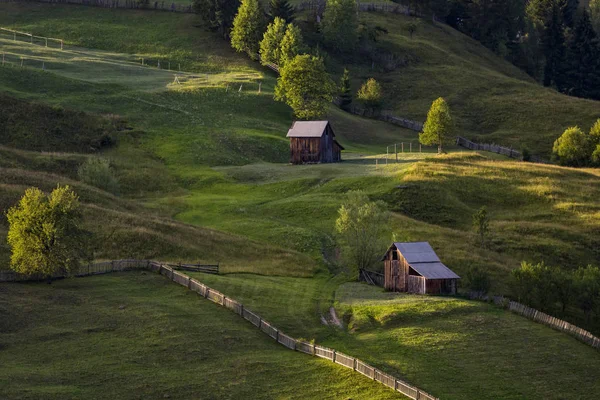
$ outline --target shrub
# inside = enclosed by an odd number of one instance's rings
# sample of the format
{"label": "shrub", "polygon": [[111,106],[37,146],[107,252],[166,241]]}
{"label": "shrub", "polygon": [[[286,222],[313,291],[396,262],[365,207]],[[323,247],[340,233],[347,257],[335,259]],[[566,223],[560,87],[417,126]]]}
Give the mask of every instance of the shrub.
{"label": "shrub", "polygon": [[109,161],[102,158],[94,157],[88,159],[85,163],[80,166],[78,170],[78,175],[80,180],[88,184],[99,188],[114,194],[118,193],[119,189],[118,181],[115,177]]}
{"label": "shrub", "polygon": [[589,139],[579,127],[570,127],[554,142],[553,149],[553,157],[562,165],[578,167],[585,166],[588,162],[590,154],[590,143]]}
{"label": "shrub", "polygon": [[488,293],[491,287],[491,279],[489,273],[485,270],[477,266],[471,266],[467,271],[465,278],[465,282],[467,286],[472,292],[476,292],[480,295],[484,295]]}
{"label": "shrub", "polygon": [[379,83],[374,79],[370,77],[361,87],[357,93],[357,98],[368,108],[373,110],[379,108],[381,105],[381,87]]}

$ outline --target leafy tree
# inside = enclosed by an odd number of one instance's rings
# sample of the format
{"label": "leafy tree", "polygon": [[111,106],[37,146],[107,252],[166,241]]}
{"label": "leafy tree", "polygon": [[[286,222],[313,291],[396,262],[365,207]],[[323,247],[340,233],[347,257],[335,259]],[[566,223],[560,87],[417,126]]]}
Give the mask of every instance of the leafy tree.
{"label": "leafy tree", "polygon": [[323,18],[322,27],[325,43],[332,50],[343,53],[350,52],[354,50],[358,42],[359,36],[358,30],[359,26],[358,15],[358,10],[356,0],[327,0]]}
{"label": "leafy tree", "polygon": [[295,8],[290,4],[288,0],[270,0],[269,7],[269,16],[271,21],[273,21],[277,18],[281,18],[288,24],[294,21]]}
{"label": "leafy tree", "polygon": [[377,263],[379,257],[385,245],[382,243],[381,239],[388,215],[383,203],[377,202],[370,202],[367,196],[362,191],[352,191],[347,193],[347,199],[342,205],[338,211],[338,217],[335,225],[337,233],[339,234],[345,246],[350,262],[358,268],[367,269]]}
{"label": "leafy tree", "polygon": [[465,278],[467,287],[473,292],[475,292],[480,295],[484,295],[488,293],[491,287],[492,282],[489,273],[485,270],[477,266],[471,266],[467,271]]}
{"label": "leafy tree", "polygon": [[406,27],[406,31],[407,30],[409,34],[411,39],[412,39],[414,34],[417,30],[417,26],[414,22],[410,22]]}
{"label": "leafy tree", "polygon": [[268,25],[267,29],[263,36],[263,39],[260,43],[260,60],[263,65],[270,64],[279,64],[281,57],[281,43],[286,32],[286,21],[278,17],[277,16],[272,23]]}
{"label": "leafy tree", "polygon": [[194,0],[193,5],[194,12],[200,15],[211,30],[218,31],[225,39],[229,38],[230,32],[233,25],[233,21],[240,5],[239,0]]}
{"label": "leafy tree", "polygon": [[600,0],[590,0],[589,4],[589,8],[591,20],[596,33],[600,35]]}
{"label": "leafy tree", "polygon": [[231,33],[231,44],[233,48],[239,52],[246,52],[251,58],[255,59],[259,50],[259,45],[264,27],[264,15],[259,0],[243,0],[233,21],[233,27]]}
{"label": "leafy tree", "polygon": [[594,124],[590,130],[590,138],[593,144],[600,144],[600,119],[598,119]]}
{"label": "leafy tree", "polygon": [[7,215],[9,226],[7,239],[12,251],[11,258],[11,268],[15,271],[26,275],[39,274],[51,278],[54,273],[61,272],[68,273],[78,266],[84,255],[82,249],[87,248],[82,243],[83,236],[79,226],[81,218],[80,206],[77,195],[67,186],[58,186],[48,197],[38,188],[28,188],[18,204],[8,210]]}
{"label": "leafy tree", "polygon": [[93,157],[95,158],[90,158],[83,164],[79,167],[78,172],[79,179],[88,184],[112,193],[117,193],[119,190],[119,185],[108,160],[101,158]]}
{"label": "leafy tree", "polygon": [[296,118],[305,120],[321,118],[325,115],[327,106],[332,100],[335,89],[335,85],[327,73],[322,60],[316,57],[308,55],[300,55],[295,57],[292,61],[287,62],[280,72],[275,91],[275,100],[286,102],[294,111]]}
{"label": "leafy tree", "polygon": [[596,33],[593,28],[588,13],[584,10],[578,21],[568,42],[567,55],[566,74],[564,86],[565,93],[580,97],[600,99],[600,47]]}
{"label": "leafy tree", "polygon": [[357,97],[367,108],[374,109],[381,107],[381,87],[379,83],[374,79],[370,78],[363,84],[357,93]]}
{"label": "leafy tree", "polygon": [[343,109],[348,109],[348,108],[352,102],[352,97],[349,70],[344,68],[344,72],[341,79],[340,88],[340,95],[339,93],[340,101],[340,107]]}
{"label": "leafy tree", "polygon": [[473,225],[479,237],[481,247],[485,247],[486,238],[489,232],[489,219],[487,211],[487,207],[483,206],[473,215]]}
{"label": "leafy tree", "polygon": [[419,135],[420,144],[429,145],[438,145],[438,153],[442,153],[442,148],[444,144],[448,144],[452,142],[451,134],[453,125],[449,107],[444,99],[440,97],[434,101],[428,113],[427,119],[422,132]]}
{"label": "leafy tree", "polygon": [[566,271],[557,267],[551,269],[552,279],[552,291],[555,295],[556,299],[561,305],[562,314],[564,315],[568,306],[573,303],[574,295],[574,288],[573,273],[570,271]]}
{"label": "leafy tree", "polygon": [[591,315],[592,311],[600,306],[600,268],[589,266],[585,268],[580,268],[575,272],[574,279],[574,285],[576,289],[576,300],[578,305],[585,315],[588,324],[591,319]]}
{"label": "leafy tree", "polygon": [[590,151],[590,142],[588,137],[583,133],[579,127],[570,127],[554,142],[553,149],[553,157],[562,165],[573,166],[577,167],[586,165],[589,159]]}
{"label": "leafy tree", "polygon": [[304,46],[303,41],[301,30],[297,26],[293,24],[288,24],[287,28],[280,45],[280,53],[279,66],[282,67],[289,61],[294,59],[298,55],[301,53]]}
{"label": "leafy tree", "polygon": [[533,306],[535,297],[534,294],[536,286],[536,275],[532,264],[526,262],[522,262],[521,267],[512,271],[511,275],[513,283],[512,285],[512,289],[519,302]]}

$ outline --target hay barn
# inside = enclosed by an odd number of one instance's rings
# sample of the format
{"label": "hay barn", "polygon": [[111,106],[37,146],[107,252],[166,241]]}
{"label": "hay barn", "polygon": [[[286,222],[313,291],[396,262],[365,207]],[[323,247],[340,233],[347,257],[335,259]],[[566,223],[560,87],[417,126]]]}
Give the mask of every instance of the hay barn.
{"label": "hay barn", "polygon": [[344,148],[337,141],[331,125],[328,121],[295,121],[289,130],[287,136],[290,140],[290,163],[295,164],[320,163],[332,163],[341,161],[341,152]]}

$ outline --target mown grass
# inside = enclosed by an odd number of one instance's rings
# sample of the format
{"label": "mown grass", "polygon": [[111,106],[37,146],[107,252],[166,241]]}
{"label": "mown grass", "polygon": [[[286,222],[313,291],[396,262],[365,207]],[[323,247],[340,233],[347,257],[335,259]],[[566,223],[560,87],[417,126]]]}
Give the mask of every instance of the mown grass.
{"label": "mown grass", "polygon": [[67,398],[122,399],[160,398],[253,399],[294,398],[334,399],[345,398],[368,399],[385,399],[398,398],[397,394],[379,384],[332,363],[285,349],[238,316],[159,276],[149,273],[132,272],[57,281],[52,284],[0,284],[0,306],[3,316],[0,321],[0,397],[8,399],[63,399]]}

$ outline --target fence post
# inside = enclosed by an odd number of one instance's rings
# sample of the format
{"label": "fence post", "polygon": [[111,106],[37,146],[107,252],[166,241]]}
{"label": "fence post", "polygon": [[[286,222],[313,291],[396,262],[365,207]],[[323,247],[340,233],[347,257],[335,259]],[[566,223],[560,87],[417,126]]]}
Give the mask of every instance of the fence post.
{"label": "fence post", "polygon": [[276,337],[275,339],[277,343],[279,340],[279,331],[280,330],[276,329]]}
{"label": "fence post", "polygon": [[336,359],[336,350],[332,350],[332,362],[335,363]]}
{"label": "fence post", "polygon": [[244,308],[243,304],[240,304],[240,314],[243,318],[244,314]]}
{"label": "fence post", "polygon": [[398,155],[397,148],[397,144],[394,144],[395,151],[395,155],[396,163],[398,163]]}
{"label": "fence post", "polygon": [[315,356],[316,354],[316,345],[317,344],[313,343],[312,350],[312,355]]}
{"label": "fence post", "polygon": [[209,293],[210,289],[210,287],[209,289],[206,285],[205,288],[205,296],[203,297],[208,298]]}
{"label": "fence post", "polygon": [[356,371],[357,367],[357,360],[355,357],[353,360],[353,370]]}

